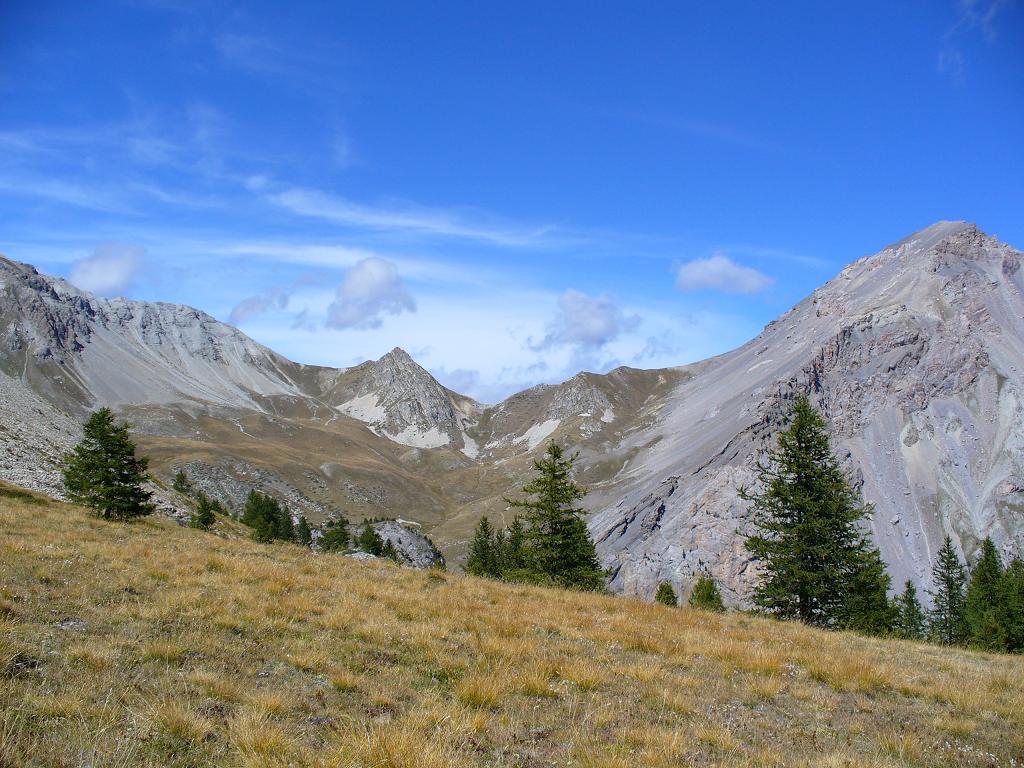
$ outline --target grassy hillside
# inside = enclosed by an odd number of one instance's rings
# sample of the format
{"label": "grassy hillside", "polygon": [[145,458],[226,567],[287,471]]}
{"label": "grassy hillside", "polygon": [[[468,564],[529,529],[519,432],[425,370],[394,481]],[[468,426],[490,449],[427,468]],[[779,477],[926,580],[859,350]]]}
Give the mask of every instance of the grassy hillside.
{"label": "grassy hillside", "polygon": [[483,765],[673,766],[678,765],[776,766],[1020,765],[1024,754],[1024,659],[833,634],[741,616],[718,616],[600,596],[567,593],[308,554],[289,545],[263,546],[247,542],[228,521],[215,533],[199,533],[156,518],[133,524],[103,523],[75,507],[41,500],[0,486],[0,766],[288,765],[399,768]]}

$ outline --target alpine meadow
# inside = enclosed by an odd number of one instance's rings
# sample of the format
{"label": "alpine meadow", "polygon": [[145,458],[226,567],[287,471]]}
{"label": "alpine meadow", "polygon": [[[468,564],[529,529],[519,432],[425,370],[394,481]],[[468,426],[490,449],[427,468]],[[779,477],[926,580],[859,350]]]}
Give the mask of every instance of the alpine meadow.
{"label": "alpine meadow", "polygon": [[544,768],[990,768],[1024,767],[1024,126],[1024,4],[999,0],[943,0],[922,4],[541,4],[292,2],[11,2],[0,8],[0,691],[0,768]]}

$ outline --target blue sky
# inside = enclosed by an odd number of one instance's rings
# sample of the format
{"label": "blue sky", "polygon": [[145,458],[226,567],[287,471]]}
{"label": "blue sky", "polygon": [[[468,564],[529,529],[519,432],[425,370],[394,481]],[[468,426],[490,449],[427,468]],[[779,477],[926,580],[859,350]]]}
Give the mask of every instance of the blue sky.
{"label": "blue sky", "polygon": [[742,343],[848,263],[939,219],[968,219],[1020,248],[1024,242],[1024,8],[1006,0],[934,0],[900,3],[512,3],[355,3],[7,2],[0,4],[0,252],[103,294],[188,303],[238,325],[251,336],[298,361],[343,366],[404,347],[448,385],[488,402],[535,383],[622,364],[653,368],[698,360]]}

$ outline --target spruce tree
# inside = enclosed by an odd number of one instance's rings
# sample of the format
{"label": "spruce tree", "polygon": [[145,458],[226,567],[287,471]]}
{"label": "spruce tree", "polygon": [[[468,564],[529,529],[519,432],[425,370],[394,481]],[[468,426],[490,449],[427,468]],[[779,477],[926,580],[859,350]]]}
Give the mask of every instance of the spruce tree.
{"label": "spruce tree", "polygon": [[674,607],[678,606],[678,597],[670,582],[662,582],[658,587],[654,598],[656,602],[666,605]]}
{"label": "spruce tree", "polygon": [[483,516],[479,521],[472,540],[466,565],[466,572],[472,575],[496,578],[501,575],[501,542],[500,534],[494,530],[487,516]]}
{"label": "spruce tree", "polygon": [[927,617],[917,597],[916,589],[912,581],[907,580],[903,592],[894,598],[893,604],[895,613],[894,624],[894,631],[897,636],[905,639],[920,640],[925,638],[927,623]]}
{"label": "spruce tree", "polygon": [[385,556],[385,543],[378,533],[369,522],[364,522],[363,526],[355,542],[357,548],[369,554],[379,557]]}
{"label": "spruce tree", "polygon": [[186,474],[183,469],[179,469],[176,474],[172,484],[173,489],[178,492],[187,495],[191,492],[192,488]]}
{"label": "spruce tree", "polygon": [[850,581],[846,586],[846,599],[836,615],[836,625],[844,629],[875,635],[886,635],[891,633],[896,619],[894,606],[890,601],[887,594],[891,581],[879,551],[867,544],[865,539],[865,550],[861,552],[850,577]]}
{"label": "spruce tree", "polygon": [[598,562],[595,547],[583,518],[585,511],[575,504],[586,495],[586,490],[572,481],[572,469],[578,455],[566,457],[561,446],[551,440],[542,459],[533,461],[536,477],[521,489],[529,498],[522,500],[505,500],[510,506],[524,510],[526,548],[528,552],[528,569],[557,585],[586,590],[601,590],[604,585],[605,575]]}
{"label": "spruce tree", "polygon": [[318,546],[323,552],[344,551],[348,548],[350,541],[350,534],[347,521],[343,516],[336,519],[328,520],[324,525],[322,529],[322,533],[318,541]]}
{"label": "spruce tree", "polygon": [[873,630],[886,622],[882,607],[890,581],[877,550],[872,546],[861,527],[872,511],[852,488],[830,448],[826,423],[803,394],[795,401],[789,427],[779,435],[777,447],[768,451],[767,460],[758,462],[757,469],[760,491],[752,493],[741,487],[740,497],[751,502],[755,532],[745,540],[747,549],[760,564],[761,577],[754,591],[752,602],[773,615],[820,626],[849,627]]}
{"label": "spruce tree", "polygon": [[933,590],[927,591],[933,602],[933,607],[929,615],[929,631],[935,641],[945,645],[956,645],[963,644],[967,638],[967,627],[965,613],[965,592],[966,578],[964,566],[960,561],[953,546],[951,539],[947,534],[943,546],[939,551],[932,572]]}
{"label": "spruce tree", "polygon": [[716,582],[707,572],[701,574],[694,586],[687,604],[692,608],[721,613],[725,610],[721,595]]}
{"label": "spruce tree", "polygon": [[150,514],[155,507],[149,502],[152,494],[141,487],[149,478],[147,474],[148,459],[135,454],[136,447],[129,437],[127,424],[116,425],[110,408],[102,408],[91,415],[84,425],[84,439],[64,458],[63,469],[64,485],[72,501],[90,507],[105,519],[126,520]]}
{"label": "spruce tree", "polygon": [[1019,558],[1015,558],[1004,571],[1001,586],[1001,600],[999,612],[1000,624],[1003,633],[1006,650],[1012,653],[1024,653],[1024,561]]}
{"label": "spruce tree", "polygon": [[265,543],[275,540],[294,541],[293,525],[290,513],[276,498],[253,489],[248,496],[241,521],[252,528],[254,540]]}
{"label": "spruce tree", "polygon": [[521,516],[516,515],[512,522],[504,532],[499,532],[496,541],[496,545],[499,556],[499,571],[503,577],[515,580],[515,574],[521,573],[528,568],[525,529]]}
{"label": "spruce tree", "polygon": [[1002,564],[995,546],[989,537],[983,541],[981,556],[971,573],[964,604],[964,613],[967,625],[969,644],[986,650],[997,651],[1003,650],[1006,644],[1001,620],[1000,609],[1002,604],[1003,572]]}
{"label": "spruce tree", "polygon": [[190,526],[202,530],[209,530],[215,521],[215,510],[217,505],[202,491],[198,491],[196,498],[196,506],[191,516],[190,522]]}
{"label": "spruce tree", "polygon": [[295,532],[296,542],[305,547],[310,547],[312,543],[312,532],[305,516],[304,515],[300,515]]}

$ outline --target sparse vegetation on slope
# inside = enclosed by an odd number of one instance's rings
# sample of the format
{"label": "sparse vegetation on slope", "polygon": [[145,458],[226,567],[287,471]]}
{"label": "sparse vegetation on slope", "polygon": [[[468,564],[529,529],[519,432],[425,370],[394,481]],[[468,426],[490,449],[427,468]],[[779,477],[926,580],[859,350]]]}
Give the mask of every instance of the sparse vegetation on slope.
{"label": "sparse vegetation on slope", "polygon": [[488,765],[672,766],[676,765],[1005,766],[1024,749],[1024,659],[822,631],[793,624],[408,569],[383,562],[360,563],[332,554],[314,556],[294,545],[253,543],[239,523],[219,517],[208,533],[152,517],[131,524],[104,521],[76,506],[31,501],[5,489],[0,506],[0,765],[371,766],[382,768]]}

